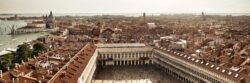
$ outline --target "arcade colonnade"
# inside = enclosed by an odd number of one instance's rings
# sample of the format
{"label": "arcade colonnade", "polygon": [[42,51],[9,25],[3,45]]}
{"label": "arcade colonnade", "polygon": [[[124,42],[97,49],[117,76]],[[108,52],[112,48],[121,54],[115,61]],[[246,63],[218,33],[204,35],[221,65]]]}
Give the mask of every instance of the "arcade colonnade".
{"label": "arcade colonnade", "polygon": [[230,79],[227,78],[214,72],[211,72],[207,70],[195,65],[184,61],[174,55],[169,54],[155,48],[146,46],[142,44],[108,44],[98,45],[98,50],[97,54],[96,67],[103,66],[114,66],[135,65],[151,65],[151,64],[165,71],[165,73],[182,81],[185,83],[238,83]]}
{"label": "arcade colonnade", "polygon": [[130,65],[142,65],[153,64],[153,56],[152,52],[148,51],[144,51],[146,52],[125,52],[109,53],[100,53],[99,56],[99,65],[104,66],[115,66]]}

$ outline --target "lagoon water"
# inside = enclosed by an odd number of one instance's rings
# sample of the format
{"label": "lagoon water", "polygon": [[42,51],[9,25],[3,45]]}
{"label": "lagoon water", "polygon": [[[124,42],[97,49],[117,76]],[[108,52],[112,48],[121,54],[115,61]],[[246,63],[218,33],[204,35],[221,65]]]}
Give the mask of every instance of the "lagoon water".
{"label": "lagoon water", "polygon": [[8,48],[15,49],[16,49],[16,47],[24,42],[33,40],[41,36],[45,35],[46,34],[38,33],[25,34],[17,35],[7,35],[11,32],[11,28],[14,26],[16,27],[14,28],[19,28],[24,26],[28,24],[27,23],[23,21],[0,21],[0,51]]}

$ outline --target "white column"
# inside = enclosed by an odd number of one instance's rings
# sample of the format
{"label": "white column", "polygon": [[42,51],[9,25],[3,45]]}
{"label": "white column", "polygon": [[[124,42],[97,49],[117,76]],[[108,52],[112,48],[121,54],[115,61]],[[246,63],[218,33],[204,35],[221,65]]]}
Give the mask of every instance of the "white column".
{"label": "white column", "polygon": [[126,65],[126,60],[124,60],[124,65]]}

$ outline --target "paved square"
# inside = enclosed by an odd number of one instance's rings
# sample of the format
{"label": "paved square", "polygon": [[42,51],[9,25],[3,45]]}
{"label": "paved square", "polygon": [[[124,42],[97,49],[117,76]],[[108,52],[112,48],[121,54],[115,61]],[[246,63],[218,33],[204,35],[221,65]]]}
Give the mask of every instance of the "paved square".
{"label": "paved square", "polygon": [[92,82],[95,83],[181,83],[181,81],[177,80],[177,79],[170,76],[165,73],[161,70],[153,66],[107,66],[109,67],[105,67],[99,68],[95,74],[95,75]]}

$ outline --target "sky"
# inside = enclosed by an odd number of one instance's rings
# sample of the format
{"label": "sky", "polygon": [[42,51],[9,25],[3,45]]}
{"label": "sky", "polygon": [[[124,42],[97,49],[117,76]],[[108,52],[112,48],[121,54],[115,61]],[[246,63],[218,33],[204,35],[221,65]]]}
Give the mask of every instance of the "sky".
{"label": "sky", "polygon": [[214,13],[250,13],[250,0],[0,0],[0,13],[43,13],[47,12],[52,11],[56,13],[140,13],[144,12],[151,13],[199,13],[203,11],[205,12]]}

